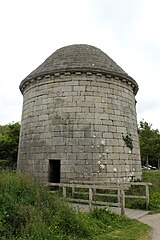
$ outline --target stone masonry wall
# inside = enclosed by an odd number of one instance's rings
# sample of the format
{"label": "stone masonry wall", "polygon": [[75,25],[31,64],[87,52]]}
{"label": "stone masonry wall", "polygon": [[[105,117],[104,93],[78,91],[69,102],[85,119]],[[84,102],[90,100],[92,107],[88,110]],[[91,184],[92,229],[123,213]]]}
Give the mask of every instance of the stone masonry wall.
{"label": "stone masonry wall", "polygon": [[[109,75],[105,76],[101,74],[97,74],[77,72],[73,74],[68,73],[62,74],[57,74],[40,78],[26,86],[23,94],[24,98],[18,161],[18,169],[27,174],[33,175],[42,182],[48,182],[49,172],[49,159],[59,159],[61,162],[61,182],[67,182],[70,180],[97,180],[111,182],[126,182],[132,179],[141,177],[141,169],[140,154],[137,130],[137,125],[135,103],[135,99],[132,86],[129,82],[123,81],[117,78],[113,78]],[[132,151],[126,144],[124,139],[128,134],[133,141],[133,147]]]}

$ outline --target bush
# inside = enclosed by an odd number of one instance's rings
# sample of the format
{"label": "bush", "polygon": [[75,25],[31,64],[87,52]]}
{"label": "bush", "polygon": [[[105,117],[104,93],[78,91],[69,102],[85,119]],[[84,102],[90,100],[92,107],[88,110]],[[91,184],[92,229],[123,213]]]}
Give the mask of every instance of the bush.
{"label": "bush", "polygon": [[2,160],[0,158],[0,170],[3,169],[9,169],[13,170],[16,169],[16,165],[18,165],[10,159],[6,159]]}
{"label": "bush", "polygon": [[0,125],[0,169],[2,168],[6,169],[6,167],[12,168],[12,169],[16,167],[17,158],[18,150],[19,139],[20,129],[20,124],[17,122],[15,123],[4,125]]}

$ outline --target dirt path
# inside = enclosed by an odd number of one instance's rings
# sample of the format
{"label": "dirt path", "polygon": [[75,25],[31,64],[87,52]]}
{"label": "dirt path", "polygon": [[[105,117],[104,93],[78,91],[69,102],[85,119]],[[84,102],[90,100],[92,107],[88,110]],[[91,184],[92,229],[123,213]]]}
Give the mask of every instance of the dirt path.
{"label": "dirt path", "polygon": [[151,236],[153,240],[160,240],[160,213],[157,214],[149,215],[142,216],[144,217],[139,218],[139,222],[140,221],[147,224],[151,226],[153,230],[152,229]]}

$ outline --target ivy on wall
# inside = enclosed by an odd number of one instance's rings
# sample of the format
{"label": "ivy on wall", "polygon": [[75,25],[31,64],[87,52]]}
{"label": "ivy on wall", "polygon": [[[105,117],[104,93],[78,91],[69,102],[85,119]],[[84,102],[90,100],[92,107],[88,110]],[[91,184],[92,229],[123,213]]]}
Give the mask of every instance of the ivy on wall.
{"label": "ivy on wall", "polygon": [[127,135],[125,136],[123,135],[122,137],[127,147],[132,151],[133,147],[133,140],[131,136],[132,135],[127,133]]}

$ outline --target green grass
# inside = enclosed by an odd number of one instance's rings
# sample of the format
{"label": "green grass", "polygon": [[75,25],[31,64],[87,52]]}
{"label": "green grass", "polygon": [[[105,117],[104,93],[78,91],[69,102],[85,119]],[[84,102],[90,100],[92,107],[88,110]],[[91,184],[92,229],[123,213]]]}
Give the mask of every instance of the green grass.
{"label": "green grass", "polygon": [[151,193],[160,192],[160,170],[143,170],[142,179],[142,181],[146,182],[150,182],[152,183],[152,187],[150,187],[150,191]]}
{"label": "green grass", "polygon": [[94,217],[99,220],[106,226],[107,226],[107,233],[103,234],[99,235],[101,236],[96,236],[92,239],[96,240],[101,239],[101,240],[105,239],[112,240],[114,239],[119,240],[126,240],[141,239],[141,236],[144,240],[146,236],[149,240],[148,235],[148,231],[149,229],[147,225],[141,225],[141,223],[136,220],[131,220],[125,217],[121,217],[112,213],[110,213],[109,217],[106,218],[105,208],[101,208],[103,209],[96,209],[90,214]]}
{"label": "green grass", "polygon": [[151,182],[152,184],[152,186],[150,188],[150,204],[149,209],[154,212],[160,212],[160,170],[156,170],[152,171],[153,170],[147,171],[149,170],[144,170],[143,173],[143,181],[147,182]]}
{"label": "green grass", "polygon": [[[142,177],[142,181],[144,182],[148,182],[152,183],[152,186],[149,187],[150,193],[150,199],[149,210],[152,212],[160,212],[160,170],[153,170],[155,171],[149,170],[143,170]],[[146,203],[145,199],[127,199],[126,197],[126,207],[130,208],[139,209],[146,209]],[[125,193],[131,195],[136,195],[145,196],[145,187],[143,186],[133,186]]]}
{"label": "green grass", "polygon": [[87,237],[91,234],[83,223],[81,218],[76,214],[74,212],[67,203],[65,203],[62,199],[51,196],[47,191],[36,183],[30,180],[25,178],[19,174],[15,173],[7,172],[0,172],[0,204],[1,208],[0,217],[0,233],[1,239],[40,239],[61,239],[61,235],[65,239],[69,239],[65,236],[72,236],[73,240],[77,236],[81,237],[85,236]]}
{"label": "green grass", "polygon": [[86,239],[91,240],[101,240],[105,239],[112,240],[119,239],[128,240],[147,239],[148,233],[150,229],[147,225],[141,223],[135,220],[131,220],[127,218],[116,215],[110,212],[105,208],[95,209],[90,213],[76,213],[65,200],[60,197],[50,193],[45,189],[33,181],[15,172],[5,171],[0,171],[0,204],[1,208],[0,215],[0,240],[58,240],[62,239],[67,240],[82,240]]}

